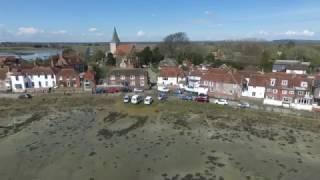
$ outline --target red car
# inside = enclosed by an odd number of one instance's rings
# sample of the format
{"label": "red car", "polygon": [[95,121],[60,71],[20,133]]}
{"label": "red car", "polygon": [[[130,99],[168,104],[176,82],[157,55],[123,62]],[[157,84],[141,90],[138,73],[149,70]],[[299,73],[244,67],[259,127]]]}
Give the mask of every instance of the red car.
{"label": "red car", "polygon": [[116,88],[112,87],[114,88],[109,88],[107,89],[107,93],[111,93],[111,94],[115,93],[119,93],[120,91],[120,89],[118,88]]}
{"label": "red car", "polygon": [[209,103],[209,97],[206,95],[200,95],[194,99],[196,100],[194,101],[205,103]]}

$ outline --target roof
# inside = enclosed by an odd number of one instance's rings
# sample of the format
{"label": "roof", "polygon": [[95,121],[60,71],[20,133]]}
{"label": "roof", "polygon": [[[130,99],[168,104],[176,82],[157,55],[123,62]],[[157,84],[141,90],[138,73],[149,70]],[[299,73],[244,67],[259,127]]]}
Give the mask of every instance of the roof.
{"label": "roof", "polygon": [[120,42],[120,41],[116,28],[114,27],[113,37],[112,38],[111,42],[114,43],[119,44]]}
{"label": "roof", "polygon": [[226,73],[228,72],[222,73],[218,73],[210,72],[202,76],[202,80],[207,81],[223,83],[230,84],[238,84],[237,80],[235,79],[231,73]]}
{"label": "roof", "polygon": [[133,44],[120,44],[122,45],[118,45],[116,51],[116,55],[127,55],[131,53],[135,48],[135,45]]}
{"label": "roof", "polygon": [[142,75],[147,76],[148,74],[148,72],[146,70],[139,68],[140,69],[136,68],[126,69],[122,69],[116,68],[118,69],[114,69],[110,71],[109,75],[119,76],[123,75],[128,76],[132,75],[136,76],[140,76]]}
{"label": "roof", "polygon": [[298,60],[277,60],[273,63],[276,64],[282,64],[286,65],[291,64],[299,64],[302,62]]}
{"label": "roof", "polygon": [[[276,79],[276,83],[274,87],[279,88],[292,88],[299,87],[301,86],[301,82],[308,82],[308,84],[309,88],[312,84],[313,79],[308,77],[307,75],[304,75],[290,74],[278,72],[279,73],[269,73],[265,75],[268,79],[267,86],[270,86],[270,80],[272,79]],[[287,80],[288,82],[287,86],[283,86],[282,83],[283,80]]]}
{"label": "roof", "polygon": [[59,70],[57,74],[57,76],[69,77],[73,77],[78,76],[78,73],[73,69],[75,68],[63,68]]}
{"label": "roof", "polygon": [[52,68],[51,67],[39,66],[34,66],[33,68],[29,68],[21,69],[21,72],[26,75],[43,75],[54,74],[54,72]]}
{"label": "roof", "polygon": [[178,64],[176,59],[169,58],[165,58],[165,59],[160,61],[159,66],[177,66]]}
{"label": "roof", "polygon": [[160,73],[159,76],[162,77],[184,77],[185,75],[182,69],[178,67],[163,67],[160,69]]}
{"label": "roof", "polygon": [[269,80],[266,76],[262,75],[255,75],[251,77],[250,78],[248,85],[250,86],[254,86],[265,87],[269,81]]}
{"label": "roof", "polygon": [[95,72],[93,71],[88,71],[84,73],[83,74],[83,78],[87,80],[93,80],[91,81],[95,80]]}
{"label": "roof", "polygon": [[9,68],[7,67],[5,67],[1,68],[0,66],[0,80],[5,80],[7,77],[7,73],[9,72]]}
{"label": "roof", "polygon": [[307,70],[309,66],[310,65],[298,64],[289,64],[291,65],[287,65],[287,69],[290,70]]}

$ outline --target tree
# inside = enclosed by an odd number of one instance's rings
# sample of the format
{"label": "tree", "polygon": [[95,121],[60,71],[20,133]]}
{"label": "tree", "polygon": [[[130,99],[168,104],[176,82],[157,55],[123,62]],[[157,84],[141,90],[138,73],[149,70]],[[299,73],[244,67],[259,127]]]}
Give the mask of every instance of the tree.
{"label": "tree", "polygon": [[161,53],[159,47],[157,47],[153,49],[152,52],[152,64],[157,64],[155,65],[159,64],[160,61],[164,59],[164,57]]}
{"label": "tree", "polygon": [[207,63],[211,64],[215,62],[215,56],[211,53],[209,53],[205,58],[206,63]]}
{"label": "tree", "polygon": [[97,50],[93,56],[93,60],[96,62],[99,62],[104,60],[105,56],[105,54],[102,50],[98,50],[98,52]]}
{"label": "tree", "polygon": [[108,53],[107,56],[107,62],[106,63],[107,65],[116,66],[116,60],[113,55],[112,53]]}
{"label": "tree", "polygon": [[186,33],[182,32],[178,32],[178,33],[171,34],[165,37],[163,42],[161,46],[161,48],[165,55],[169,57],[176,58],[177,55],[181,53],[185,52],[186,45],[190,44],[189,43],[189,39]]}
{"label": "tree", "polygon": [[270,52],[265,50],[264,50],[260,58],[260,66],[263,70],[268,72],[271,71],[272,67],[272,62],[270,62],[271,56]]}
{"label": "tree", "polygon": [[153,58],[153,53],[150,48],[149,46],[148,46],[144,48],[141,52],[137,53],[137,55],[139,59],[141,64],[143,65],[147,65],[151,63]]}

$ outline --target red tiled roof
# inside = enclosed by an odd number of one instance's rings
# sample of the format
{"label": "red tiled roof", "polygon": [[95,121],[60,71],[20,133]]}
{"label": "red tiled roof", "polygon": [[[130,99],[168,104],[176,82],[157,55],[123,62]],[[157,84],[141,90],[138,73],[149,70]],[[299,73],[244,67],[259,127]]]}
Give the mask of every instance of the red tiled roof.
{"label": "red tiled roof", "polygon": [[237,76],[231,72],[224,71],[218,70],[212,70],[202,75],[202,80],[214,82],[224,83],[231,84],[239,84],[241,82],[239,78],[238,80]]}
{"label": "red tiled roof", "polygon": [[116,55],[125,55],[130,54],[135,47],[135,45],[131,44],[119,44],[121,45],[117,46],[116,53]]}
{"label": "red tiled roof", "polygon": [[[309,88],[312,84],[312,79],[308,78],[308,76],[306,75],[288,74],[280,72],[276,72],[278,73],[270,73],[266,74],[267,79],[268,77],[268,81],[267,85],[270,86],[270,80],[272,79],[276,79],[276,83],[274,87],[279,88],[290,88],[299,87],[301,86],[301,82],[308,82],[308,84]],[[288,82],[287,86],[282,85],[282,81],[284,80],[287,80]]]}
{"label": "red tiled roof", "polygon": [[54,74],[54,72],[52,68],[51,67],[39,66],[34,66],[34,67],[30,69],[30,68],[21,69],[21,72],[24,74],[28,75],[32,75],[47,74],[47,75],[50,74]]}
{"label": "red tiled roof", "polygon": [[178,67],[162,67],[160,70],[160,75],[158,76],[165,77],[184,77],[185,75],[182,69]]}
{"label": "red tiled roof", "polygon": [[74,77],[78,76],[78,73],[72,68],[63,68],[58,71],[57,76],[68,77]]}
{"label": "red tiled roof", "polygon": [[269,81],[269,80],[266,76],[262,75],[254,75],[250,77],[250,80],[248,84],[250,86],[254,86],[265,87]]}
{"label": "red tiled roof", "polygon": [[7,76],[8,71],[9,73],[9,68],[7,67],[2,67],[4,68],[0,68],[0,80],[5,80]]}

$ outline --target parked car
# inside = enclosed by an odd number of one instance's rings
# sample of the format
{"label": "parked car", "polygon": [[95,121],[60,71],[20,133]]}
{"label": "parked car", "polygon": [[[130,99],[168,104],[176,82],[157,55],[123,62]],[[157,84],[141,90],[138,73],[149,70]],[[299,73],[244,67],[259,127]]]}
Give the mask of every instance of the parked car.
{"label": "parked car", "polygon": [[227,100],[225,99],[217,99],[213,102],[216,104],[221,105],[228,105],[229,104]]}
{"label": "parked car", "polygon": [[124,95],[123,102],[126,103],[130,103],[131,101],[131,96],[127,95],[125,97]]}
{"label": "parked car", "polygon": [[239,108],[250,108],[250,104],[246,102],[240,102],[238,105]]}
{"label": "parked car", "polygon": [[180,95],[184,93],[183,90],[179,89],[178,88],[175,92],[175,94]]}
{"label": "parked car", "polygon": [[119,93],[120,91],[120,89],[115,87],[112,87],[107,89],[107,93],[111,93],[111,94],[115,93]]}
{"label": "parked car", "polygon": [[168,95],[164,93],[160,93],[158,96],[158,100],[163,101],[164,101],[168,99]]}
{"label": "parked car", "polygon": [[210,103],[209,102],[209,97],[207,95],[201,94],[200,95],[196,97],[195,101],[200,102]]}
{"label": "parked car", "polygon": [[162,86],[158,86],[158,90],[159,92],[168,93],[170,90],[168,87]]}
{"label": "parked car", "polygon": [[151,96],[147,96],[144,100],[144,104],[149,105],[153,103],[153,100]]}
{"label": "parked car", "polygon": [[142,102],[143,101],[143,97],[139,95],[135,95],[131,97],[131,103],[134,104],[138,104]]}
{"label": "parked car", "polygon": [[132,89],[128,87],[123,87],[119,90],[122,92],[127,93],[132,92]]}
{"label": "parked car", "polygon": [[181,95],[180,98],[180,99],[188,101],[192,101],[193,100],[193,96],[192,95],[184,94],[185,95]]}
{"label": "parked car", "polygon": [[103,88],[96,88],[95,93],[98,94],[102,94],[106,93],[106,90]]}
{"label": "parked car", "polygon": [[142,89],[136,88],[135,87],[133,91],[136,93],[140,93],[145,91]]}
{"label": "parked car", "polygon": [[20,94],[18,97],[18,99],[32,99],[32,95],[30,94]]}

